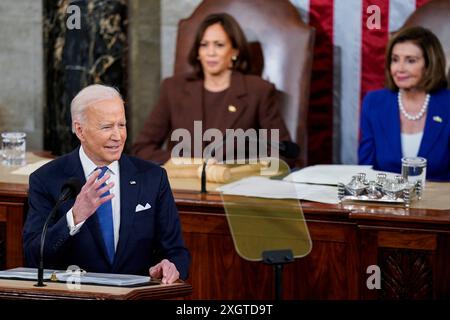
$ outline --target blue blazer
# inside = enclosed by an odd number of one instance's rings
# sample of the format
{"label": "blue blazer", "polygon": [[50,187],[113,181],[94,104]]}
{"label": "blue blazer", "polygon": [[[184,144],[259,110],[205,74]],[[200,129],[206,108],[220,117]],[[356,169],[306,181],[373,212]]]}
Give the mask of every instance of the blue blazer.
{"label": "blue blazer", "polygon": [[[374,169],[401,173],[401,166],[402,150],[401,145],[400,116],[396,92],[385,89],[369,92],[363,102],[360,125],[361,135],[358,153],[359,159],[359,164],[372,165]],[[450,90],[443,89],[431,94],[429,102],[422,141],[419,148],[418,155],[427,159],[427,179],[445,181],[450,180]]]}
{"label": "blue blazer", "polygon": [[[88,218],[76,235],[70,237],[65,214],[74,204],[74,200],[66,201],[58,211],[54,220],[49,224],[44,251],[44,260],[45,268],[66,270],[69,265],[76,265],[85,270],[92,272],[116,273],[148,275],[148,269],[165,257],[176,265],[182,279],[187,279],[190,260],[189,252],[184,245],[178,214],[165,170],[157,165],[123,154],[119,161],[121,205],[119,239],[113,264],[109,264],[96,213]],[[79,155],[79,148],[72,152],[48,163],[30,175],[29,188],[29,208],[23,233],[24,253],[27,267],[38,267],[41,231],[46,218],[55,204],[63,184],[69,177],[77,177],[84,185],[85,179]],[[145,205],[147,202],[152,206],[149,210],[134,212],[138,204]]]}

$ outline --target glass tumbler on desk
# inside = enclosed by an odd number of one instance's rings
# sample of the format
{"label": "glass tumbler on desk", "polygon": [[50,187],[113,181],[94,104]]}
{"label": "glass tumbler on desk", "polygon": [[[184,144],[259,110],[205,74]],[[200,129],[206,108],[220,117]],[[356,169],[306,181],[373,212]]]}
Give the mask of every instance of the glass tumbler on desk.
{"label": "glass tumbler on desk", "polygon": [[26,133],[22,132],[4,132],[1,134],[2,140],[2,164],[9,166],[18,166],[26,164]]}
{"label": "glass tumbler on desk", "polygon": [[402,163],[402,175],[405,180],[409,183],[415,183],[420,179],[422,188],[426,187],[425,186],[426,174],[427,160],[422,157],[404,157],[401,159]]}

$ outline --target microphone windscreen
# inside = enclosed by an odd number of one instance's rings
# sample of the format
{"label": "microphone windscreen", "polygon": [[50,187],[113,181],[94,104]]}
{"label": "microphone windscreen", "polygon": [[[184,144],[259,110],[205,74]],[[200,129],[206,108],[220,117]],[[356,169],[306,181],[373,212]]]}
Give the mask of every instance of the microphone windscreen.
{"label": "microphone windscreen", "polygon": [[300,148],[296,143],[289,141],[282,141],[280,144],[280,155],[281,155],[287,158],[294,159],[298,158],[298,157],[300,153]]}
{"label": "microphone windscreen", "polygon": [[70,198],[75,198],[80,192],[82,187],[82,183],[79,179],[75,177],[71,177],[64,183],[61,189],[61,193],[65,195],[65,199],[63,200],[66,200]]}

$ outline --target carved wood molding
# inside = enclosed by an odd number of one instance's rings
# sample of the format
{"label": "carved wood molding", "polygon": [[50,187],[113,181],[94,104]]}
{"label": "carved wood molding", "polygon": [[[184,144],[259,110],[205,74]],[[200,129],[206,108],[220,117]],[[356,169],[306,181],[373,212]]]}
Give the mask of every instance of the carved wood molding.
{"label": "carved wood molding", "polygon": [[381,299],[393,299],[397,300],[402,299],[432,299],[433,285],[432,268],[432,252],[423,250],[380,249],[379,258],[382,277],[380,296]]}

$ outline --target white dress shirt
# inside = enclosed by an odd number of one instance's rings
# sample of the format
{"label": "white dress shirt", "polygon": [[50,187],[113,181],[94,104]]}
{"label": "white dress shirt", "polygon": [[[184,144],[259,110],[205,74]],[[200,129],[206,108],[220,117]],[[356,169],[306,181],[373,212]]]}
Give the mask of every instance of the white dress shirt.
{"label": "white dress shirt", "polygon": [[[107,181],[106,183],[114,182],[114,186],[108,191],[115,195],[112,199],[113,223],[114,233],[114,237],[115,249],[117,249],[117,245],[119,236],[120,222],[120,175],[118,161],[115,161],[107,166],[109,170],[104,174],[109,173],[111,177]],[[80,146],[79,153],[80,158],[86,181],[89,177],[95,170],[98,166],[90,159],[88,157],[84,151],[82,146]],[[66,213],[66,218],[70,232],[71,237],[72,236],[79,232],[81,227],[85,221],[83,221],[75,225],[73,217],[72,208]]]}
{"label": "white dress shirt", "polygon": [[423,135],[423,131],[415,134],[407,134],[401,133],[401,139],[402,151],[403,157],[417,157]]}

